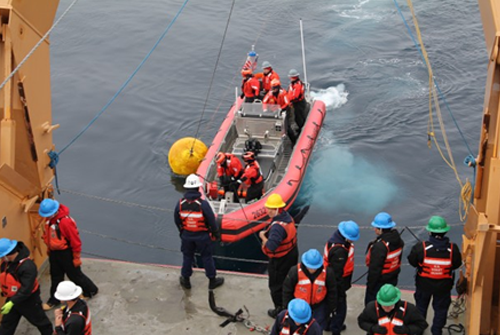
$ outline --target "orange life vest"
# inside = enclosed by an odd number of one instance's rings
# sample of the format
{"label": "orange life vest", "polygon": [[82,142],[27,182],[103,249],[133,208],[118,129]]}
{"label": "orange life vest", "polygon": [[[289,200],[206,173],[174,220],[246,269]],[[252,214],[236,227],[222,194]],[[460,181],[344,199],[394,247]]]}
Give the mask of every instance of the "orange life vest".
{"label": "orange life vest", "polygon": [[[394,326],[404,326],[403,320],[406,310],[407,306],[407,302],[405,301],[404,306],[394,307],[398,308],[394,314],[391,320],[388,316],[381,317],[379,312],[381,307],[379,305],[377,301],[375,304],[378,320],[378,325],[382,326],[387,328],[387,335],[399,335],[394,332]],[[378,333],[374,333],[374,335],[382,335]]]}
{"label": "orange life vest", "polygon": [[328,258],[330,250],[334,248],[335,247],[341,247],[348,251],[348,257],[343,270],[343,277],[347,277],[351,275],[353,273],[354,267],[354,245],[355,244],[351,243],[349,248],[348,248],[343,244],[332,244],[329,249],[328,247],[328,243],[325,244],[324,253],[324,257],[323,255],[325,267],[329,266],[329,260]]}
{"label": "orange life vest", "polygon": [[[385,242],[384,240],[379,240],[384,244],[387,249],[387,253],[382,270],[382,274],[387,274],[395,271],[400,268],[402,255],[402,247],[399,248],[392,251],[390,251],[389,242]],[[369,250],[366,256],[366,266],[369,267],[370,263],[372,245]]]}
{"label": "orange life vest", "polygon": [[65,313],[63,321],[63,324],[67,324],[66,323],[72,315],[76,315],[81,317],[83,318],[85,322],[85,326],[83,330],[82,335],[91,335],[92,333],[91,314],[90,310],[86,304],[86,313],[79,311],[73,311],[69,310]]}
{"label": "orange life vest", "polygon": [[48,250],[64,250],[69,247],[69,243],[67,239],[62,235],[60,230],[59,225],[62,219],[69,218],[67,219],[74,220],[70,217],[66,216],[56,220],[55,223],[51,223],[52,220],[46,220],[46,229],[47,239],[46,239]]}
{"label": "orange life vest", "polygon": [[249,98],[253,98],[258,96],[260,92],[260,82],[254,77],[249,77],[251,78],[247,78],[243,79],[242,84],[242,91],[245,97]]}
{"label": "orange life vest", "polygon": [[304,95],[305,89],[303,84],[301,80],[300,79],[290,83],[288,90],[288,98],[291,103],[294,103],[302,101],[304,99]]}
{"label": "orange life vest", "polygon": [[255,161],[247,162],[247,164],[244,170],[243,177],[246,177],[245,182],[245,184],[249,186],[258,184],[262,182],[263,181],[263,177],[260,170],[260,166],[257,161],[253,160]]}
{"label": "orange life vest", "polygon": [[179,215],[181,219],[183,227],[186,231],[197,232],[208,231],[202,209],[200,199],[193,200],[181,199],[179,209]]}
{"label": "orange life vest", "polygon": [[275,251],[271,251],[264,246],[262,249],[267,256],[271,258],[277,258],[282,257],[289,253],[297,244],[297,233],[295,225],[293,220],[289,223],[278,221],[273,221],[267,230],[266,233],[271,229],[272,225],[277,224],[281,225],[285,229],[287,236],[281,243]]}
{"label": "orange life vest", "polygon": [[[453,278],[451,267],[452,267],[453,248],[453,244],[450,244],[450,248],[447,249],[447,255],[444,257],[437,257],[437,253],[435,247],[433,250],[433,245],[427,242],[423,242],[424,253],[424,257],[423,261],[419,265],[421,269],[418,276],[434,279],[449,279]],[[440,252],[439,254],[441,256],[443,255]],[[427,254],[430,253],[431,255]]]}
{"label": "orange life vest", "polygon": [[[16,275],[18,269],[23,262],[29,259],[29,257],[21,259],[18,263],[13,273],[10,273],[7,271],[9,267],[9,263],[5,262],[1,262],[0,284],[1,286],[2,296],[7,297],[12,297],[17,293],[21,286],[21,284]],[[39,283],[37,279],[35,279],[34,286],[32,292],[33,293],[39,289]]]}
{"label": "orange life vest", "polygon": [[307,334],[309,328],[315,321],[314,317],[313,319],[312,317],[308,324],[303,324],[292,334],[290,332],[290,324],[295,321],[293,321],[289,316],[287,311],[282,321],[283,327],[279,335],[303,335]]}
{"label": "orange life vest", "polygon": [[326,283],[326,269],[324,266],[321,272],[312,284],[310,280],[301,268],[300,264],[299,262],[298,269],[298,281],[296,287],[295,285],[294,297],[302,299],[306,301],[310,305],[314,305],[318,304],[324,300],[326,296],[327,292]]}

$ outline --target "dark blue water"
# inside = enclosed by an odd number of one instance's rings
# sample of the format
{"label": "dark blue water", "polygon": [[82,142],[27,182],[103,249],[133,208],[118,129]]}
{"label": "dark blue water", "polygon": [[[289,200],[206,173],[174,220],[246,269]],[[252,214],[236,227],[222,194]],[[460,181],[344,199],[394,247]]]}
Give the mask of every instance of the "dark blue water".
{"label": "dark blue water", "polygon": [[[383,210],[391,213],[398,226],[424,226],[431,215],[443,215],[450,224],[459,225],[459,187],[454,175],[436,150],[427,148],[428,90],[428,73],[392,0],[299,1],[295,0],[236,2],[205,111],[202,113],[232,2],[191,0],[146,64],[112,105],[85,134],[62,154],[58,169],[60,186],[64,191],[59,199],[69,206],[81,229],[86,255],[153,263],[180,264],[179,241],[171,211],[181,194],[179,180],[173,177],[167,163],[168,149],[179,138],[195,135],[201,118],[200,137],[208,145],[234,98],[234,88],[240,80],[238,71],[251,45],[255,44],[261,61],[268,60],[283,78],[291,67],[301,69],[299,18],[304,20],[308,79],[314,92],[328,104],[328,113],[299,200],[312,206],[299,231],[300,251],[322,247],[340,221],[352,219],[367,228],[376,213]],[[176,14],[183,2],[152,0],[142,4],[128,0],[87,0],[78,3],[51,35],[52,67],[53,121],[62,125],[54,134],[56,148],[61,149],[99,112],[138,65]],[[487,59],[477,1],[429,0],[415,3],[415,9],[436,79],[472,150],[476,155],[482,111]],[[446,109],[442,106],[449,139],[461,178],[472,178],[472,171],[460,164],[468,152]],[[357,249],[355,277],[363,273],[363,254],[365,246],[375,236],[372,229],[363,229]],[[412,269],[405,266],[402,277],[403,286],[412,286]],[[449,235],[458,242],[462,229],[455,225]],[[412,21],[405,1],[399,1],[406,19]],[[406,232],[402,235],[409,246],[417,241]],[[419,238],[426,238],[424,228],[413,228]],[[59,15],[72,1],[61,0]]]}

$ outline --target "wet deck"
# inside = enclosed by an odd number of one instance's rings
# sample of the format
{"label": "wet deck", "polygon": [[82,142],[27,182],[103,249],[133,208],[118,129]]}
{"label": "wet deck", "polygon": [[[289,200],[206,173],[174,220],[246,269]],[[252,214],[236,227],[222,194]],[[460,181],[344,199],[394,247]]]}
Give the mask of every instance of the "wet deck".
{"label": "wet deck", "polygon": [[[222,329],[219,325],[226,319],[217,315],[210,309],[208,301],[208,281],[203,272],[196,271],[192,278],[192,290],[186,291],[181,288],[178,280],[180,271],[178,267],[150,265],[101,260],[84,259],[83,271],[99,286],[100,293],[88,303],[91,308],[94,334],[118,335],[131,334],[220,334],[231,335],[252,333],[241,323],[231,323]],[[267,276],[257,275],[219,272],[226,280],[223,286],[215,290],[216,304],[232,313],[245,306],[250,314],[249,320],[261,327],[272,326],[274,320],[267,316],[267,311],[272,305],[267,285]],[[342,333],[346,335],[365,334],[357,326],[356,319],[363,307],[364,287],[357,286],[348,291],[348,303],[347,330]],[[29,335],[39,334],[37,330],[23,319],[18,328],[16,334]],[[42,298],[46,301],[50,282],[48,271],[44,271],[41,278]],[[412,292],[404,291],[402,298],[413,302]],[[53,320],[53,311],[47,313]],[[453,323],[458,323],[458,320],[449,320]],[[431,320],[431,312],[427,319]],[[428,329],[425,334],[430,334]]]}

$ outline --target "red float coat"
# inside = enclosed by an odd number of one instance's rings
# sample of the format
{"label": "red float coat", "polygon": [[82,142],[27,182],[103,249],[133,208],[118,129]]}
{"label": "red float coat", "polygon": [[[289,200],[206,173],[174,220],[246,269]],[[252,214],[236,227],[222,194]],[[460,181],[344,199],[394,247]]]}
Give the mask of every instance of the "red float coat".
{"label": "red float coat", "polygon": [[288,98],[291,103],[295,103],[303,100],[304,98],[304,93],[305,89],[303,84],[300,79],[299,79],[290,83],[288,90]]}
{"label": "red float coat", "polygon": [[242,80],[242,92],[246,98],[254,98],[259,96],[260,90],[260,82],[254,77],[247,77]]}
{"label": "red float coat", "polygon": [[62,204],[61,203],[56,216],[46,221],[43,237],[43,239],[49,250],[64,250],[71,247],[73,253],[81,254],[81,241],[76,223],[69,215],[69,208]]}
{"label": "red float coat", "polygon": [[275,79],[280,80],[280,78],[278,74],[273,70],[271,70],[267,75],[263,73],[262,80],[263,89],[267,92],[271,90],[271,81]]}
{"label": "red float coat", "polygon": [[263,99],[264,109],[270,108],[266,105],[279,105],[282,110],[286,109],[289,105],[290,104],[286,90],[282,89],[281,88],[276,96],[273,92],[274,91],[269,91]]}
{"label": "red float coat", "polygon": [[247,162],[243,175],[241,179],[246,185],[250,186],[256,184],[257,184],[263,181],[263,178],[261,173],[259,164],[255,161],[250,161],[252,162]]}
{"label": "red float coat", "polygon": [[217,169],[218,178],[219,177],[226,176],[230,177],[239,178],[244,170],[240,161],[235,155],[231,154],[225,154],[226,156],[225,166],[218,164]]}

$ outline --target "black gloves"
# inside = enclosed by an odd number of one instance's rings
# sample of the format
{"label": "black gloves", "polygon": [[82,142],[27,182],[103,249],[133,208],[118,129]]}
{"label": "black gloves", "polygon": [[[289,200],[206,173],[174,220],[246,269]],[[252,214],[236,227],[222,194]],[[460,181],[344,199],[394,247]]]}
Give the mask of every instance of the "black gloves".
{"label": "black gloves", "polygon": [[245,97],[244,93],[241,93],[240,96],[240,98],[244,99],[243,98]]}
{"label": "black gloves", "polygon": [[378,324],[373,326],[372,326],[370,330],[372,334],[387,334],[388,332],[387,328],[379,325]]}
{"label": "black gloves", "polygon": [[215,239],[215,241],[220,241],[221,239],[221,235],[220,230],[216,230],[218,231],[214,231],[212,234]]}
{"label": "black gloves", "polygon": [[408,326],[403,325],[401,326],[395,326],[394,329],[393,327],[394,333],[399,334],[410,334],[410,330]]}

